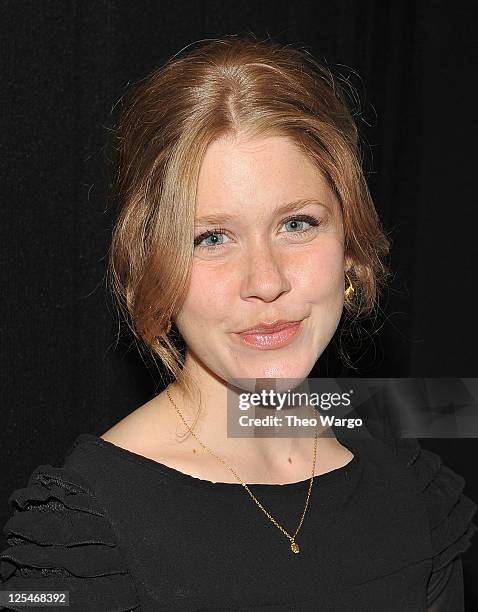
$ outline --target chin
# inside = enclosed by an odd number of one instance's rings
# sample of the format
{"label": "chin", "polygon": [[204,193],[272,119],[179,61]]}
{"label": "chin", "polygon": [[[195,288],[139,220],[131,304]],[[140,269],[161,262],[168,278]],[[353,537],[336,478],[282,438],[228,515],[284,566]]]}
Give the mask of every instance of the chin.
{"label": "chin", "polygon": [[[278,380],[287,379],[284,381],[288,383],[293,381],[298,383],[306,378],[312,369],[315,362],[312,359],[310,365],[301,365],[297,364],[294,368],[290,363],[285,363],[276,365],[270,363],[261,367],[257,367],[252,370],[248,368],[249,374],[244,376],[244,378],[265,379],[276,379]],[[285,386],[289,388],[289,384]]]}

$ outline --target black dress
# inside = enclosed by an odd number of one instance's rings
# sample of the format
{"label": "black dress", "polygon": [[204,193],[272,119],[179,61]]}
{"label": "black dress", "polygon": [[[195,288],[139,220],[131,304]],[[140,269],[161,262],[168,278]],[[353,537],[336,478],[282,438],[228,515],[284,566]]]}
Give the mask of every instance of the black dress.
{"label": "black dress", "polygon": [[[301,552],[293,554],[288,538],[269,520],[239,483],[215,483],[188,475],[86,433],[76,438],[62,468],[43,464],[34,470],[26,487],[14,491],[8,501],[15,510],[4,528],[10,546],[0,556],[2,582],[0,590],[21,591],[69,591],[70,611],[234,610],[368,612],[463,611],[462,553],[468,548],[476,527],[472,520],[478,506],[463,493],[464,479],[441,464],[439,456],[420,447],[415,439],[338,439],[355,454],[348,465],[315,477],[308,509],[297,539]],[[250,484],[250,489],[264,507],[290,534],[294,532],[302,515],[310,479],[286,485]],[[5,609],[32,610],[13,606]]]}

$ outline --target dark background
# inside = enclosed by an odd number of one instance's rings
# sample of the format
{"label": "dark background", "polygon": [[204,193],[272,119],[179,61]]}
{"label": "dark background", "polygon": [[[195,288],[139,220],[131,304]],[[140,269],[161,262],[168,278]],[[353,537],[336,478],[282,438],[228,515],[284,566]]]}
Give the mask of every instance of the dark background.
{"label": "dark background", "polygon": [[[148,368],[126,335],[117,343],[118,321],[106,293],[104,280],[112,219],[105,200],[108,190],[107,141],[126,89],[182,48],[199,39],[249,32],[287,43],[300,44],[350,82],[361,98],[356,116],[362,136],[366,176],[385,228],[392,232],[393,285],[383,299],[381,318],[363,334],[363,344],[355,357],[358,370],[347,372],[330,357],[327,376],[477,377],[474,285],[476,277],[476,107],[476,8],[465,2],[356,0],[262,1],[4,1],[0,3],[3,119],[0,138],[2,303],[1,336],[2,407],[0,519],[2,526],[11,512],[6,501],[13,489],[24,485],[37,464],[61,465],[64,454],[79,432],[100,434],[162,389],[158,375]],[[478,446],[477,439],[423,439],[422,446],[441,454],[444,463],[466,478],[466,494],[478,501],[478,482],[473,466]],[[478,602],[478,551],[475,545],[464,556],[466,598],[470,608]]]}

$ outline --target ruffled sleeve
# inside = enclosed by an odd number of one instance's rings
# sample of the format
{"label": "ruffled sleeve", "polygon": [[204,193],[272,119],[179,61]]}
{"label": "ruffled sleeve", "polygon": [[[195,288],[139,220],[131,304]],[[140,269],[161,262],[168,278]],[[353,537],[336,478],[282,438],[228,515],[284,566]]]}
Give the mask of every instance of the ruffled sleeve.
{"label": "ruffled sleeve", "polygon": [[472,537],[478,528],[473,519],[477,510],[477,504],[464,494],[465,479],[444,465],[439,455],[421,447],[416,439],[396,439],[394,443],[395,453],[404,465],[414,473],[422,493],[428,515],[432,550],[432,569],[427,589],[428,612],[438,612],[442,610],[451,610],[458,612],[464,610],[463,595],[463,579],[461,555],[470,547]]}
{"label": "ruffled sleeve", "polygon": [[[67,468],[43,465],[36,468],[30,477],[27,486],[14,491],[8,501],[14,512],[3,528],[9,547],[0,554],[0,591],[69,591],[69,610],[84,612],[88,610],[128,611],[139,609],[134,583],[122,557],[112,525],[104,509],[79,475]],[[13,605],[5,609],[20,610],[31,610],[31,606]]]}

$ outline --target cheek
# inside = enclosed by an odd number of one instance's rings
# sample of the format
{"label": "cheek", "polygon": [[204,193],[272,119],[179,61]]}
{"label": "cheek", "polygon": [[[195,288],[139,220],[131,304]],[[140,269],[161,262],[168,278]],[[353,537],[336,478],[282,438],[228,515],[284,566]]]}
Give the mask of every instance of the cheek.
{"label": "cheek", "polygon": [[230,274],[227,274],[227,267],[214,266],[214,269],[206,265],[198,265],[193,267],[190,284],[187,297],[183,307],[183,316],[194,323],[202,324],[207,327],[207,321],[211,321],[226,318],[227,313],[230,313],[230,309],[233,298],[231,294],[230,281]]}
{"label": "cheek", "polygon": [[334,300],[339,296],[344,284],[343,275],[344,266],[343,257],[343,251],[341,243],[335,240],[326,241],[324,240],[316,248],[308,250],[306,263],[297,261],[297,269],[300,270],[300,280],[303,290],[311,300],[327,299],[329,297]]}

